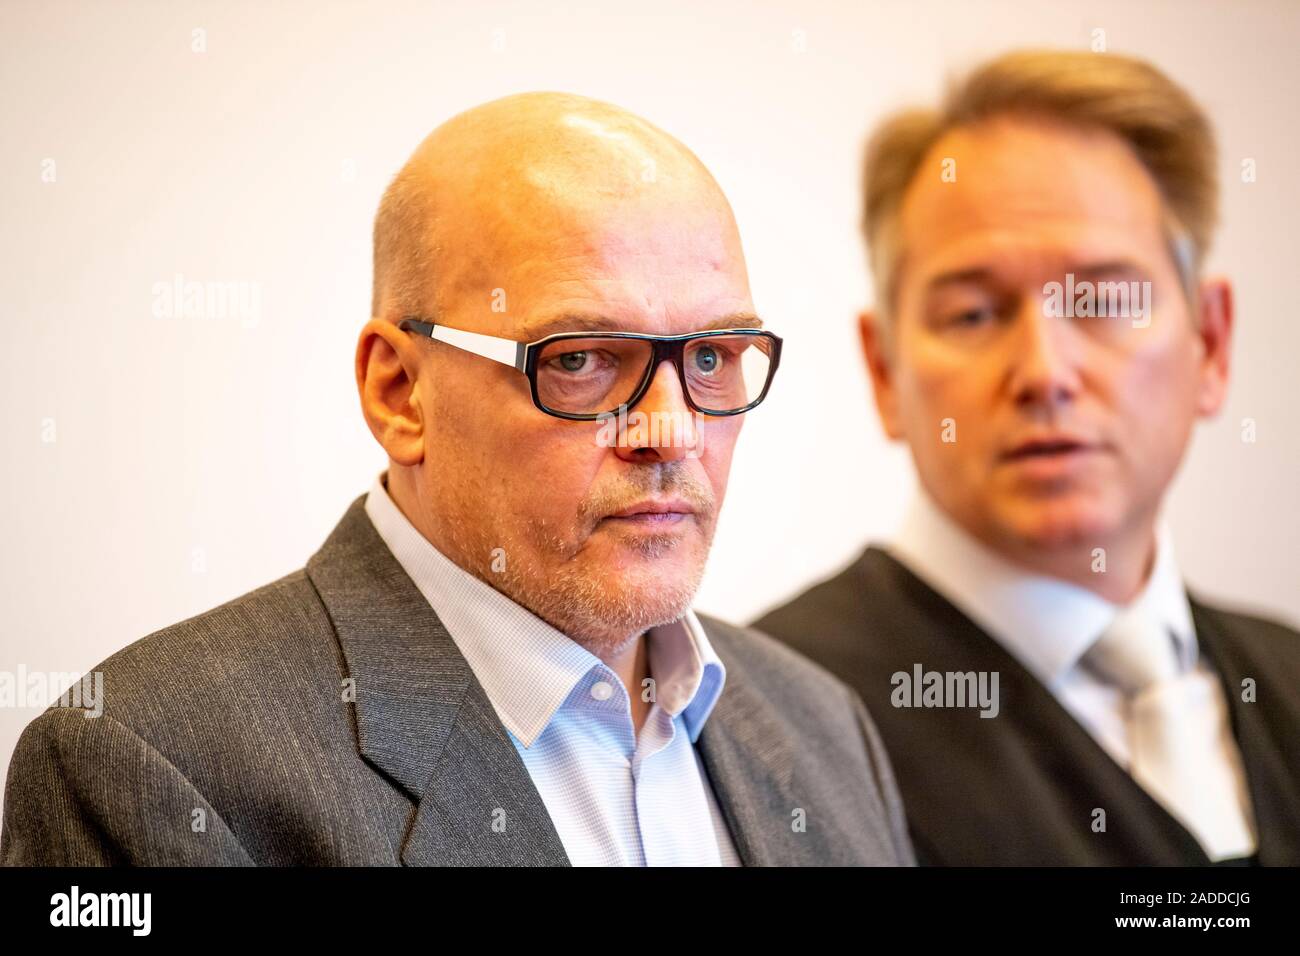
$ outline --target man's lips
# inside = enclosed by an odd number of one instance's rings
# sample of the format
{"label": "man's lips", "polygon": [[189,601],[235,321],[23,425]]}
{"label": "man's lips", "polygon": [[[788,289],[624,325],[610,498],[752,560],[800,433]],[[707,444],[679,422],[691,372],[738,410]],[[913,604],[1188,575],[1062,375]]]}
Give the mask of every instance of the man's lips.
{"label": "man's lips", "polygon": [[605,520],[652,525],[666,525],[676,523],[694,514],[695,510],[690,504],[679,499],[668,499],[664,500],[645,500],[619,510],[606,516]]}
{"label": "man's lips", "polygon": [[1087,441],[1070,435],[1046,435],[1023,440],[1001,453],[1000,460],[1007,462],[1029,461],[1047,459],[1054,459],[1086,453],[1099,451],[1102,447],[1099,443]]}

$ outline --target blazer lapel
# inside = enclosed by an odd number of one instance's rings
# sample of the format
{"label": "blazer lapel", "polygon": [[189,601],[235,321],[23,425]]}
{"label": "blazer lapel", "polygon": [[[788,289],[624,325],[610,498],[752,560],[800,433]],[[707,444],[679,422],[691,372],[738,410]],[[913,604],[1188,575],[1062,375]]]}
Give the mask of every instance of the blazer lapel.
{"label": "blazer lapel", "polygon": [[[1300,811],[1300,781],[1293,756],[1290,760],[1282,747],[1290,745],[1298,715],[1291,708],[1293,689],[1273,682],[1278,669],[1271,662],[1252,655],[1244,641],[1230,640],[1222,625],[1223,618],[1189,594],[1198,643],[1214,664],[1228,702],[1233,734],[1240,749],[1258,835],[1257,855],[1262,865],[1294,865],[1300,858],[1300,833],[1294,824]],[[1256,680],[1258,699],[1268,703],[1242,700],[1243,680],[1248,678]]]}
{"label": "blazer lapel", "polygon": [[[698,738],[698,749],[743,865],[750,866],[788,865],[803,861],[790,857],[791,846],[803,847],[804,842],[779,839],[790,833],[790,811],[801,803],[793,794],[793,754],[790,741],[771,713],[770,704],[745,683],[742,668],[724,660],[727,670],[726,683]],[[718,647],[713,633],[709,637]]]}
{"label": "blazer lapel", "polygon": [[400,856],[406,865],[438,866],[455,865],[478,866],[524,865],[567,866],[570,862],[543,802],[483,691],[472,678],[444,748],[438,756]]}
{"label": "blazer lapel", "polygon": [[305,569],[333,621],[353,693],[359,753],[418,804],[400,852],[402,862],[409,865],[567,865],[569,861],[540,795],[472,671],[436,615],[379,536],[365,512],[363,495],[352,506]]}

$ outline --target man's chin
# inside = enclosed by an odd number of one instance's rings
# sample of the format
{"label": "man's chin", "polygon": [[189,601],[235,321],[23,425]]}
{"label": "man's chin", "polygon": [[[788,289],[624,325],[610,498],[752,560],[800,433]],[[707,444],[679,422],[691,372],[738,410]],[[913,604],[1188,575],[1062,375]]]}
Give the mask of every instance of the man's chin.
{"label": "man's chin", "polygon": [[588,648],[611,648],[651,627],[675,620],[688,611],[702,578],[708,546],[696,535],[684,539],[676,535],[660,554],[643,535],[626,536],[599,531],[589,537],[576,555],[537,567],[538,573],[512,579],[507,595]]}
{"label": "man's chin", "polygon": [[1090,495],[1080,493],[1049,499],[1018,499],[1006,502],[990,511],[998,517],[1001,535],[1027,550],[1051,551],[1087,547],[1100,547],[1114,535],[1117,523],[1112,508]]}
{"label": "man's chin", "polygon": [[696,590],[695,581],[679,578],[663,580],[649,579],[630,580],[625,577],[599,581],[588,579],[583,585],[563,593],[553,593],[548,596],[557,616],[566,624],[561,629],[569,636],[596,651],[597,646],[612,649],[626,640],[651,628],[677,620],[689,610]]}
{"label": "man's chin", "polygon": [[668,545],[662,553],[647,553],[645,541],[631,546],[619,546],[603,554],[587,552],[583,564],[585,575],[602,592],[617,595],[620,602],[653,604],[656,595],[694,593],[702,579],[705,554],[690,543],[678,541]]}
{"label": "man's chin", "polygon": [[679,572],[689,570],[689,566],[703,559],[709,547],[694,519],[689,517],[671,525],[663,526],[610,519],[603,521],[593,530],[583,550],[594,561],[621,571],[636,573],[649,567],[660,568],[662,573],[673,573],[674,566]]}

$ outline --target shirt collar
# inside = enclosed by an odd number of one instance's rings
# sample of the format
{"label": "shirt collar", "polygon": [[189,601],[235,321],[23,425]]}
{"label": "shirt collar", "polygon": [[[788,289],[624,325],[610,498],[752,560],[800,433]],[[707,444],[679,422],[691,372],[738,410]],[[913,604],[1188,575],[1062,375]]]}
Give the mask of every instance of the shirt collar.
{"label": "shirt collar", "polygon": [[[465,658],[506,729],[528,748],[534,743],[579,682],[594,668],[606,667],[599,658],[549,624],[444,556],[412,525],[386,491],[386,473],[380,473],[366,498],[365,510],[386,545],[431,606]],[[723,688],[726,671],[693,611],[688,610],[680,619],[648,631],[647,655],[659,706],[674,717],[681,713],[692,743],[696,741]],[[642,688],[630,688],[628,693],[640,693]]]}
{"label": "shirt collar", "polygon": [[672,717],[681,714],[690,740],[696,742],[725,684],[725,667],[707,639],[704,628],[693,611],[689,610],[677,621],[650,629],[648,652],[651,675],[655,677],[656,697],[661,707]]}
{"label": "shirt collar", "polygon": [[[919,489],[889,551],[1001,643],[1046,685],[1054,685],[1069,672],[1122,608],[1077,585],[1023,569],[997,554],[950,519],[923,489]],[[1157,615],[1175,636],[1183,667],[1190,667],[1196,660],[1195,633],[1188,600],[1176,562],[1170,530],[1163,521],[1158,526],[1156,558],[1150,578],[1129,607],[1144,605]]]}

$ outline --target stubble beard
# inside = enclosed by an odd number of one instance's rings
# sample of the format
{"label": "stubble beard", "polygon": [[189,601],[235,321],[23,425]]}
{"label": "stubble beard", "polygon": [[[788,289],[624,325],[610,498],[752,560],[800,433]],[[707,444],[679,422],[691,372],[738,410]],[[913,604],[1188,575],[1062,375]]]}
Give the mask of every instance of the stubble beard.
{"label": "stubble beard", "polygon": [[[600,658],[610,655],[650,628],[677,621],[689,608],[701,584],[715,525],[716,506],[710,493],[678,470],[668,469],[649,481],[639,480],[586,497],[579,510],[577,539],[561,534],[543,521],[518,522],[490,528],[471,521],[449,522],[444,529],[456,553],[457,563]],[[634,501],[640,493],[669,489],[689,501],[694,509],[695,534],[672,532],[619,535],[619,546],[632,551],[632,580],[589,565],[585,545],[604,515]],[[692,552],[677,574],[656,575],[653,562],[672,558],[675,552]]]}

